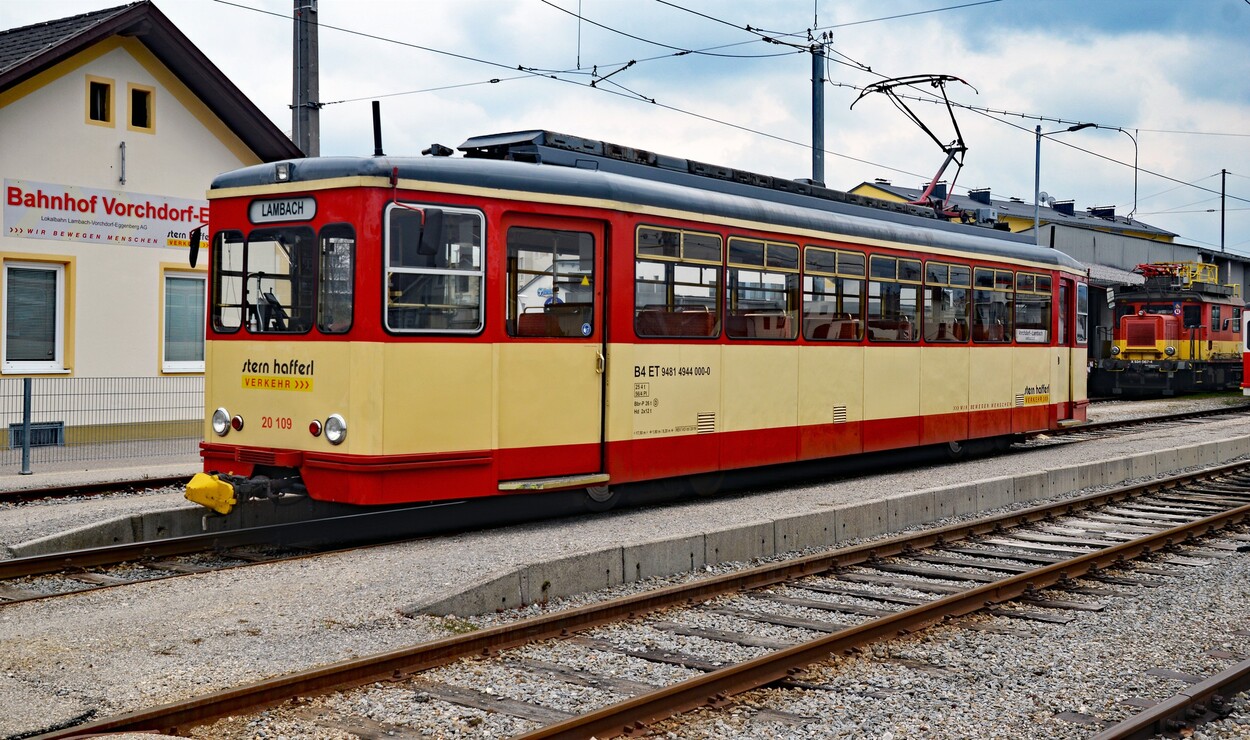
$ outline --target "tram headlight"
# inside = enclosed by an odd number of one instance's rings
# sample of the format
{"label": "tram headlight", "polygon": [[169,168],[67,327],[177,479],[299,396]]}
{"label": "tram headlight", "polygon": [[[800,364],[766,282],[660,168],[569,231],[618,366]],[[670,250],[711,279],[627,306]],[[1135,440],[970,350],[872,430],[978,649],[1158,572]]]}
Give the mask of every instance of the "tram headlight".
{"label": "tram headlight", "polygon": [[347,430],[347,426],[346,422],[342,416],[338,414],[331,414],[326,420],[324,426],[324,432],[327,440],[332,444],[337,445],[342,443],[346,436]]}
{"label": "tram headlight", "polygon": [[229,432],[231,424],[230,416],[227,410],[223,408],[219,408],[214,411],[211,419],[212,429],[219,436],[224,436]]}
{"label": "tram headlight", "polygon": [[1166,355],[1170,357],[1175,355],[1176,351],[1175,347],[1171,346],[1167,346],[1164,351]]}
{"label": "tram headlight", "polygon": [[1119,347],[1114,345],[1110,348],[1110,352],[1113,356],[1120,354],[1120,350],[1121,351]]}

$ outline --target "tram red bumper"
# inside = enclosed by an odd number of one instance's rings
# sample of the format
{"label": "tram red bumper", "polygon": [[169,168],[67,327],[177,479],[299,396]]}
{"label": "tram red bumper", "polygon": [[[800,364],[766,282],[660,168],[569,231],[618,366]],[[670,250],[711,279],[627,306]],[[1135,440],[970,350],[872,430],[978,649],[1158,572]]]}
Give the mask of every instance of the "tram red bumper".
{"label": "tram red bumper", "polygon": [[286,468],[299,468],[303,464],[305,452],[297,451],[232,446],[207,443],[201,443],[200,448],[206,471],[215,471],[244,476],[251,475],[256,465]]}

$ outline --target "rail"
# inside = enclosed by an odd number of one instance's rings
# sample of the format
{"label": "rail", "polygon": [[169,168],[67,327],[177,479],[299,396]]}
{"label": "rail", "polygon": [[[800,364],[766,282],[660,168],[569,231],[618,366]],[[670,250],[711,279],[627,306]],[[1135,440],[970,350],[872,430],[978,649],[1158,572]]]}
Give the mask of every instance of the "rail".
{"label": "rail", "polygon": [[[590,605],[268,680],[180,702],[87,723],[45,737],[64,737],[108,731],[186,728],[228,715],[255,711],[295,696],[316,694],[380,680],[394,680],[471,655],[482,655],[674,606],[696,604],[730,592],[767,586],[915,553],[921,549],[945,547],[962,540],[1001,533],[1006,528],[1033,524],[1220,476],[1238,475],[1236,499],[1243,502],[1249,464],[1243,462],[999,515],[908,534]],[[1233,505],[1218,512],[1119,544],[1101,546],[1095,551],[1012,575],[740,664],[725,668],[534,731],[528,737],[576,737],[620,735],[637,726],[790,676],[796,669],[851,647],[923,627],[951,615],[965,614],[1108,568],[1250,519],[1250,505]]]}

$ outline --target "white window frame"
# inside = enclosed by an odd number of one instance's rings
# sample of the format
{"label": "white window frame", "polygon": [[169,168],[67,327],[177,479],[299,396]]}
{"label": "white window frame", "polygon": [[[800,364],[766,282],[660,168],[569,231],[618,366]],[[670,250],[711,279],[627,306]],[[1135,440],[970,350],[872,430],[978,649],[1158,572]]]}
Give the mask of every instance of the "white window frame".
{"label": "white window frame", "polygon": [[[170,279],[198,280],[203,284],[204,294],[207,295],[207,274],[203,272],[184,272],[169,270],[162,272],[161,301],[162,320],[161,325],[161,372],[173,374],[190,373],[203,373],[205,369],[205,360],[193,361],[174,361],[167,359],[168,342],[166,340],[166,334],[169,323],[169,317],[167,311],[168,285]],[[202,308],[200,326],[201,332],[200,336],[202,344],[205,339],[206,318],[203,312],[207,310],[206,302]]]}
{"label": "white window frame", "polygon": [[[65,291],[65,265],[61,263],[12,261],[5,259],[3,279],[3,300],[0,306],[0,324],[4,332],[4,355],[0,371],[6,374],[61,373],[67,372],[64,366],[65,346],[65,316],[66,312]],[[9,291],[9,276],[12,269],[52,271],[56,274],[55,305],[55,335],[54,358],[50,361],[10,361],[8,357],[9,349],[7,339]]]}

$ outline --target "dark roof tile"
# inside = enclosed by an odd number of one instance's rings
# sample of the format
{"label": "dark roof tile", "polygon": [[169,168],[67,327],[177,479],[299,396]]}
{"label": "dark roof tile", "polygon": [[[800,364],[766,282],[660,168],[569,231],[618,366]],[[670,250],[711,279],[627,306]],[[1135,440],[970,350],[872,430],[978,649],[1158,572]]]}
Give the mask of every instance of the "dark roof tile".
{"label": "dark roof tile", "polygon": [[299,148],[271,121],[149,0],[133,3],[0,32],[0,92],[10,89],[106,39],[120,35],[132,37],[141,43],[217,116],[263,161],[303,157]]}

